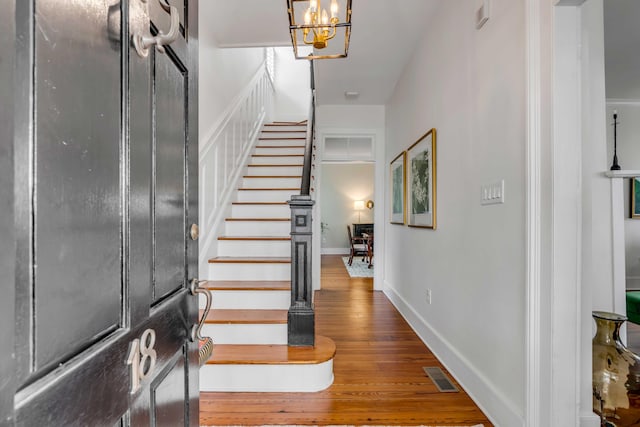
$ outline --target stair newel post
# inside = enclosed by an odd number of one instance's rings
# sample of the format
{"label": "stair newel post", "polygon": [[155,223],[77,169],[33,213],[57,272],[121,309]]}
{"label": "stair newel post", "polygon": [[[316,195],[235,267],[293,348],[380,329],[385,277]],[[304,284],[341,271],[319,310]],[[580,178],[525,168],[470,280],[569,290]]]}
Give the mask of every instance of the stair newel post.
{"label": "stair newel post", "polygon": [[291,304],[288,313],[288,346],[313,346],[315,342],[315,318],[313,304],[312,276],[311,272],[312,264],[312,211],[314,202],[309,195],[293,195],[289,203],[291,210]]}

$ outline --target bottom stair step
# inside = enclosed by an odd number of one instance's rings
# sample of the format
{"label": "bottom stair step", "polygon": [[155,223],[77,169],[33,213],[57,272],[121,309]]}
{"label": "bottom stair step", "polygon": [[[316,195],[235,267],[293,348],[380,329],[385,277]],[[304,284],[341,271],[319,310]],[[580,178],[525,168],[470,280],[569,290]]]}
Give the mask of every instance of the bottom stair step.
{"label": "bottom stair step", "polygon": [[271,345],[287,345],[287,310],[211,310],[205,321],[202,331],[204,336],[212,337],[215,344],[227,344],[248,345],[252,344]]}
{"label": "bottom stair step", "polygon": [[200,391],[243,392],[314,392],[326,389],[333,383],[333,360],[336,350],[335,343],[329,338],[316,335],[316,345],[312,347],[292,347],[285,345],[214,345],[213,356],[200,370]]}

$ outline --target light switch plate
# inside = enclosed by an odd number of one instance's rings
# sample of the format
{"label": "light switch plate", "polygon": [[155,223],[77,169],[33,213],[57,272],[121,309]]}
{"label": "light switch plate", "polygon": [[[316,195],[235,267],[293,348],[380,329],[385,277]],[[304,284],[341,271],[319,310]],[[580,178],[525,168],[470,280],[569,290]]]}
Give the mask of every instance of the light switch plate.
{"label": "light switch plate", "polygon": [[500,181],[495,183],[483,185],[481,187],[481,205],[503,204],[505,199],[505,184],[504,179]]}

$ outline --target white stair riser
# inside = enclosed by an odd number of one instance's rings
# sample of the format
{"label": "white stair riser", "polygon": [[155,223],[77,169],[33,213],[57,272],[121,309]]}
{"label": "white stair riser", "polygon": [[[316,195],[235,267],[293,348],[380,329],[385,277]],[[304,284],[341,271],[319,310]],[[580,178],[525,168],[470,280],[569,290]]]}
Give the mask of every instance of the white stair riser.
{"label": "white stair riser", "polygon": [[218,240],[218,255],[225,257],[265,257],[269,256],[282,257],[288,257],[291,253],[291,240],[266,241],[252,240],[251,241],[243,240]]}
{"label": "white stair riser", "polygon": [[291,266],[289,263],[267,264],[268,263],[256,264],[222,263],[209,263],[209,280],[233,280],[248,281],[267,280],[271,281],[290,280],[291,274]]}
{"label": "white stair riser", "polygon": [[301,178],[297,177],[291,178],[264,178],[243,178],[242,184],[241,188],[299,188],[301,185]]}
{"label": "white stair riser", "polygon": [[278,165],[301,164],[305,161],[302,156],[288,157],[290,156],[274,156],[260,157],[252,156],[251,161],[252,164],[260,165],[269,164]]}
{"label": "white stair riser", "polygon": [[200,391],[237,392],[316,392],[328,388],[333,382],[333,360],[318,364],[261,365],[206,365],[200,368]]}
{"label": "white stair riser", "polygon": [[256,149],[254,154],[265,155],[288,155],[293,154],[297,155],[304,154],[304,146],[296,147],[293,148],[288,146],[281,146],[278,148],[271,148],[270,146],[262,147],[259,144]]}
{"label": "white stair riser", "polygon": [[287,201],[291,199],[291,195],[300,193],[300,190],[273,190],[269,191],[261,190],[248,190],[238,191],[238,201],[243,202],[270,202]]}
{"label": "white stair riser", "polygon": [[236,218],[288,218],[291,214],[291,210],[289,205],[284,204],[280,205],[232,205],[231,217]]}
{"label": "white stair riser", "polygon": [[[307,135],[307,126],[296,126],[294,127],[288,127],[285,129],[273,129],[275,128],[264,129],[262,130],[267,130],[270,132],[260,132],[260,138],[305,138]],[[296,132],[290,132],[294,130]],[[281,132],[286,131],[288,132]]]}
{"label": "white stair riser", "polygon": [[287,345],[287,324],[205,324],[202,329],[202,336],[211,337],[215,344],[242,344],[265,345]]}
{"label": "white stair riser", "polygon": [[290,221],[226,221],[225,230],[225,235],[230,236],[240,236],[244,237],[251,236],[270,236],[285,237],[290,235],[291,229]]}
{"label": "white stair riser", "polygon": [[[290,175],[301,176],[303,167],[301,166],[279,166],[275,167],[263,166],[252,166],[246,168],[246,175],[274,176]],[[290,163],[295,165],[300,163]]]}
{"label": "white stair riser", "polygon": [[[237,291],[231,290],[213,290],[212,295],[213,300],[212,309],[244,310],[254,309],[255,310],[289,310],[291,302],[291,292],[288,290],[274,290],[270,291],[258,290]],[[206,305],[206,297],[201,294],[199,298],[199,308],[204,309]]]}
{"label": "white stair riser", "polygon": [[[296,140],[278,139],[274,140],[270,139],[268,140],[259,140],[256,147],[264,147],[273,146],[282,147],[297,146],[295,147],[302,146],[302,147],[306,146],[306,139],[300,140]],[[270,137],[272,136],[267,136]],[[296,136],[297,137],[297,133]]]}

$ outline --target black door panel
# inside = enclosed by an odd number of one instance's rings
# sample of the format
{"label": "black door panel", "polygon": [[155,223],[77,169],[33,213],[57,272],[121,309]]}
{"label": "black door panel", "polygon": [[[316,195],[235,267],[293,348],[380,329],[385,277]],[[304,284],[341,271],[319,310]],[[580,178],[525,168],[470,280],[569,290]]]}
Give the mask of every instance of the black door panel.
{"label": "black door panel", "polygon": [[[197,270],[197,242],[187,238],[187,224],[197,222],[197,29],[197,0],[184,0],[179,11],[191,34],[182,33],[174,45],[166,47],[166,53],[152,46],[147,57],[140,57],[130,40],[135,31],[149,35],[170,21],[159,0],[83,0],[82,4],[55,0],[12,0],[9,12],[15,6],[15,32],[0,41],[0,94],[13,97],[16,103],[2,103],[0,119],[0,248],[11,255],[0,259],[0,319],[2,324],[0,354],[0,426],[85,426],[198,425],[198,345],[189,338],[198,313],[197,300],[185,286]],[[5,89],[7,80],[17,83],[12,91]],[[6,53],[15,47],[15,63]],[[5,24],[7,14],[0,15],[0,24]]]}

